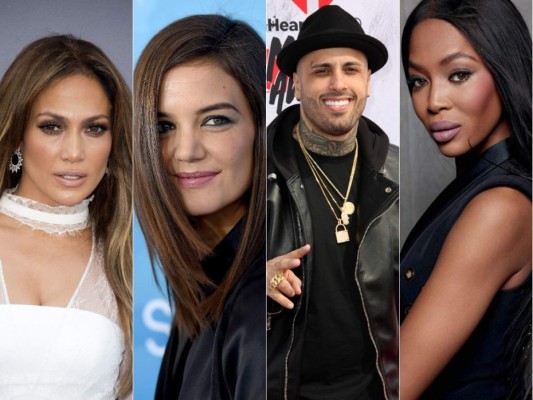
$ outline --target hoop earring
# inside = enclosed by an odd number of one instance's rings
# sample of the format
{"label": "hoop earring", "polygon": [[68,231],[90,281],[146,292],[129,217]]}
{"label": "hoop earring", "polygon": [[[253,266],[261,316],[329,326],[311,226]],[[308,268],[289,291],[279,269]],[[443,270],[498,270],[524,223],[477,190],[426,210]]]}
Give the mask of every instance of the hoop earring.
{"label": "hoop earring", "polygon": [[23,159],[21,151],[19,146],[15,151],[11,157],[10,160],[9,165],[9,169],[11,173],[17,173],[21,168],[23,163]]}

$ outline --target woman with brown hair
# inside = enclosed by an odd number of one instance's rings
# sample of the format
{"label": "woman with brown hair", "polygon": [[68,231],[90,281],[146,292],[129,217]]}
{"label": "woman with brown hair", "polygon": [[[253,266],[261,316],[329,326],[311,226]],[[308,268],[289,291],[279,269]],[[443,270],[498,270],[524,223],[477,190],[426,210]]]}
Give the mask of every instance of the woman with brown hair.
{"label": "woman with brown hair", "polygon": [[156,394],[157,399],[262,399],[265,394],[265,302],[264,298],[265,250],[265,210],[264,43],[247,24],[216,15],[198,15],[176,21],[159,32],[149,43],[140,56],[135,72],[135,203],[153,265],[159,264],[164,272],[168,291],[174,310],[173,326],[161,368]]}
{"label": "woman with brown hair", "polygon": [[125,82],[107,56],[92,43],[69,36],[60,35],[40,39],[27,46],[15,59],[0,82],[0,240],[0,398],[87,399],[113,399],[131,397],[131,310],[131,98]]}

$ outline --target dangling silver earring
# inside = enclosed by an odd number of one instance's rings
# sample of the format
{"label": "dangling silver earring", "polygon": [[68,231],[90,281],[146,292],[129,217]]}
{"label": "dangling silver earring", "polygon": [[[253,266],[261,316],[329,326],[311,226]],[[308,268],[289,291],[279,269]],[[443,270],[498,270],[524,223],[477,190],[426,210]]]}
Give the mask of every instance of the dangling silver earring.
{"label": "dangling silver earring", "polygon": [[9,166],[11,173],[17,173],[21,168],[23,163],[23,159],[21,151],[19,146],[15,151],[11,157],[10,159]]}
{"label": "dangling silver earring", "polygon": [[109,167],[109,162],[106,166],[105,173],[106,176],[109,176],[110,172]]}

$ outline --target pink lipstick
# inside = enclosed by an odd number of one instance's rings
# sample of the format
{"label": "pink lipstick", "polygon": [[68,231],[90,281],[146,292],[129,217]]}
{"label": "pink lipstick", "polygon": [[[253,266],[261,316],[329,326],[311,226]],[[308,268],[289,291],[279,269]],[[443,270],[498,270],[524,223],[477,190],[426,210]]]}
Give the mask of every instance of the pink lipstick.
{"label": "pink lipstick", "polygon": [[83,173],[75,171],[63,171],[54,174],[57,182],[63,186],[72,188],[76,188],[82,186],[85,182],[87,178],[87,175]]}
{"label": "pink lipstick", "polygon": [[184,173],[178,173],[175,175],[180,185],[187,188],[197,188],[201,187],[205,185],[213,179],[220,172],[208,171],[197,171],[199,172]]}
{"label": "pink lipstick", "polygon": [[453,139],[459,131],[461,127],[460,125],[454,122],[450,121],[440,121],[432,123],[429,127],[430,133],[434,140],[438,143],[444,143],[449,141]]}

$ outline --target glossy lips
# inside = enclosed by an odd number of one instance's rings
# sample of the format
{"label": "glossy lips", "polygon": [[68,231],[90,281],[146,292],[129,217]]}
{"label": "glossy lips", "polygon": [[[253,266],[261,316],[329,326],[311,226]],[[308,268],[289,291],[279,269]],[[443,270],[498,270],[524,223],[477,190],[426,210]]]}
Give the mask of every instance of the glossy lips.
{"label": "glossy lips", "polygon": [[453,139],[459,131],[461,127],[460,125],[454,122],[448,121],[440,121],[438,122],[430,123],[429,130],[434,140],[438,143],[444,143],[449,141]]}
{"label": "glossy lips", "polygon": [[61,185],[68,187],[75,188],[82,186],[85,182],[87,178],[86,174],[74,171],[63,171],[55,174],[54,175],[56,179]]}
{"label": "glossy lips", "polygon": [[213,179],[220,172],[206,171],[197,171],[199,172],[185,173],[178,173],[175,175],[180,185],[187,188],[195,188],[202,187]]}

